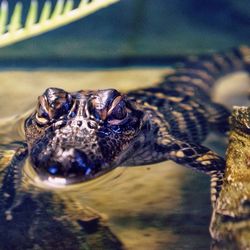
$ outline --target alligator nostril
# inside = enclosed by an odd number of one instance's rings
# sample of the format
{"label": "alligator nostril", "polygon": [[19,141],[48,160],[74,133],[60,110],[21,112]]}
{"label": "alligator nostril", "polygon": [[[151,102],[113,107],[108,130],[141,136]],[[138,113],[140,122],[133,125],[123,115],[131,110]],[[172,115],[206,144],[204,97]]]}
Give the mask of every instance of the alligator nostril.
{"label": "alligator nostril", "polygon": [[82,126],[82,121],[77,121],[77,124],[79,127]]}

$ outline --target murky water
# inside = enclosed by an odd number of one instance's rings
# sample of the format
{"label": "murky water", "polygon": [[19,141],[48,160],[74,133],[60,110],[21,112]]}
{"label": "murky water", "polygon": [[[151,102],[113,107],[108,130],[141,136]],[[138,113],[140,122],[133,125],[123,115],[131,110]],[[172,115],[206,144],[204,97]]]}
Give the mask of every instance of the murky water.
{"label": "murky water", "polygon": [[[58,229],[55,225],[58,221],[64,222],[58,226],[70,227],[70,232],[62,231],[61,238],[67,233],[68,241],[74,241],[74,237],[81,238],[81,230],[73,225],[65,223],[69,217],[71,222],[81,219],[85,221],[98,215],[102,218],[103,223],[113,235],[119,239],[126,249],[209,249],[211,240],[208,230],[211,212],[209,193],[209,178],[205,176],[171,162],[167,162],[143,167],[119,168],[95,180],[65,188],[57,188],[45,185],[39,181],[26,160],[23,182],[15,197],[23,196],[26,201],[21,206],[17,205],[10,222],[4,222],[4,217],[0,219],[4,223],[0,227],[0,242],[6,242],[2,246],[8,246],[8,241],[17,240],[21,235],[17,226],[22,224],[22,231],[27,226],[26,240],[43,237],[49,243],[52,236],[46,234],[45,229],[51,230],[54,235]],[[14,152],[11,142],[23,140],[22,123],[27,111],[34,107],[37,97],[48,87],[60,87],[70,91],[82,89],[96,89],[113,87],[124,91],[129,89],[152,85],[157,82],[169,71],[165,68],[148,68],[144,69],[99,70],[91,71],[18,71],[0,72],[1,87],[0,92],[0,128],[1,150],[5,155],[4,161],[0,159],[0,178],[3,182],[4,169]],[[244,103],[244,92],[248,84],[245,75],[239,75],[226,81],[227,86],[226,91],[223,84],[218,87],[216,98],[230,105]],[[226,141],[221,138],[211,136],[207,143],[223,155]],[[54,243],[49,246],[35,241],[36,245],[29,246],[22,240],[18,242],[20,249],[47,249],[51,249]],[[109,249],[120,249],[120,245],[112,245]],[[40,225],[45,231],[40,230],[40,235],[36,234]],[[66,245],[62,245],[60,249],[69,249]],[[78,249],[78,246],[71,246],[71,249]],[[36,205],[32,206],[34,201],[39,201]],[[70,238],[73,231],[75,235]],[[2,232],[7,229],[7,234]],[[105,233],[103,237],[109,237]],[[62,240],[59,235],[58,241]],[[88,243],[93,242],[92,238]]]}

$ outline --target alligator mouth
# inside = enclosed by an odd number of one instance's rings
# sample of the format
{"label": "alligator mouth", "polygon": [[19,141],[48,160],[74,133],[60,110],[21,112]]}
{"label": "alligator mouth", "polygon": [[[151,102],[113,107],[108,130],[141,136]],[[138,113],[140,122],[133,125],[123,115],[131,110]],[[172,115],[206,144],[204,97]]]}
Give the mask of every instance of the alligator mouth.
{"label": "alligator mouth", "polygon": [[57,151],[43,150],[41,149],[37,151],[37,147],[30,155],[30,161],[31,165],[42,181],[46,181],[57,184],[61,184],[65,185],[88,181],[106,173],[115,168],[101,159],[90,159],[88,155],[80,150],[75,148],[61,149]]}
{"label": "alligator mouth", "polygon": [[89,167],[83,170],[75,167],[75,165],[73,162],[67,172],[62,172],[64,171],[58,170],[60,167],[59,163],[51,162],[51,165],[47,165],[47,167],[46,168],[42,168],[38,166],[34,166],[33,162],[31,164],[33,168],[39,177],[40,180],[47,183],[58,185],[67,185],[80,183],[90,181],[97,178],[97,177],[101,176],[114,169],[116,167],[112,167],[107,165],[103,165],[101,169],[97,170],[93,170]]}

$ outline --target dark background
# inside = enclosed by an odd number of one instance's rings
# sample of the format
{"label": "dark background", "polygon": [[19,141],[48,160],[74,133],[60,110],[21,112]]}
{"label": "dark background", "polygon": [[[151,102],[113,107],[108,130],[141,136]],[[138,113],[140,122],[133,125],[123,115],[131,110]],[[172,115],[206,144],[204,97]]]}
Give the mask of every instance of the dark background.
{"label": "dark background", "polygon": [[[192,53],[204,53],[211,50],[222,50],[242,44],[250,44],[250,0],[127,0],[121,0],[120,2],[69,25],[11,46],[0,49],[0,66],[53,66],[65,66],[69,67],[80,66],[120,66],[134,64],[165,64],[177,57]],[[26,10],[29,6],[29,0],[21,0]],[[17,0],[9,0],[9,4],[13,7]],[[40,9],[45,0],[39,0]],[[75,1],[76,6],[80,1]]]}

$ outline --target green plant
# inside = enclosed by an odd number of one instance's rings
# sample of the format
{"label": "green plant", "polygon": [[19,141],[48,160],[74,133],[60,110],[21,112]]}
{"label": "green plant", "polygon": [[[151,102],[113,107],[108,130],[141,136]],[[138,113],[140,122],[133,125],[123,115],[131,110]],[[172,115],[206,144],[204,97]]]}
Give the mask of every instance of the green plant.
{"label": "green plant", "polygon": [[79,4],[76,8],[73,8],[74,0],[57,0],[55,7],[52,10],[52,5],[51,0],[47,0],[43,6],[42,11],[38,14],[38,0],[31,0],[30,5],[24,24],[22,24],[22,2],[17,2],[15,6],[14,10],[11,16],[10,15],[8,7],[8,2],[5,0],[3,0],[0,7],[0,48],[17,42],[28,38],[33,37],[46,32],[65,25],[77,20],[90,14],[96,11],[109,5],[119,1],[120,0],[81,0]]}

